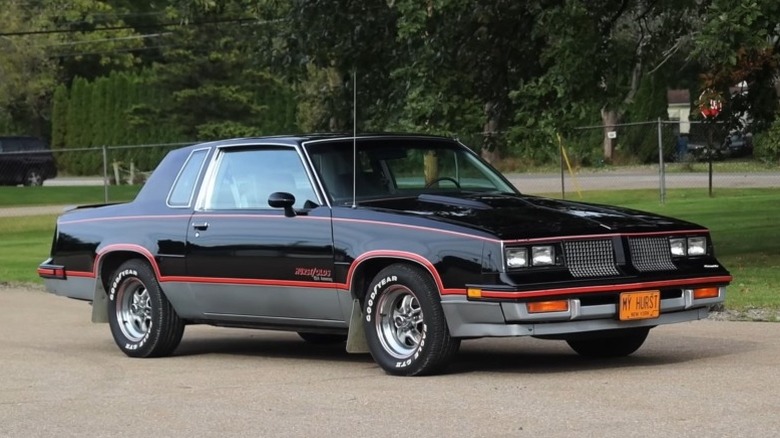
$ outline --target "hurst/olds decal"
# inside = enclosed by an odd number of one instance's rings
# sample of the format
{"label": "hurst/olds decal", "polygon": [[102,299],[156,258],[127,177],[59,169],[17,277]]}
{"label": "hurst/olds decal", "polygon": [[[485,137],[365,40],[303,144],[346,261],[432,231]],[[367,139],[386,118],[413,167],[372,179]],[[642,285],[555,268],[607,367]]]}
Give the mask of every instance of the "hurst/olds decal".
{"label": "hurst/olds decal", "polygon": [[332,271],[329,269],[318,268],[308,267],[296,267],[293,275],[303,277],[308,277],[315,281],[332,281]]}

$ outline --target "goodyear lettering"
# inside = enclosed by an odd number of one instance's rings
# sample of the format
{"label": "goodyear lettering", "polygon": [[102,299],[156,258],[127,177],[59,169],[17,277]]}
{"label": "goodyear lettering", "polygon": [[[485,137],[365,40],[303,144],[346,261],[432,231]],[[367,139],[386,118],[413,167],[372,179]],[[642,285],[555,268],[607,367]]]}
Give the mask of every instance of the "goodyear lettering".
{"label": "goodyear lettering", "polygon": [[125,277],[132,275],[133,276],[138,276],[137,270],[127,269],[115,275],[115,278],[110,287],[109,300],[113,301],[116,295],[117,289],[119,285]]}
{"label": "goodyear lettering", "polygon": [[372,313],[374,302],[379,291],[381,287],[393,282],[397,282],[397,276],[394,275],[383,278],[375,284],[369,296],[367,301],[366,312],[366,321],[371,322],[372,317]]}

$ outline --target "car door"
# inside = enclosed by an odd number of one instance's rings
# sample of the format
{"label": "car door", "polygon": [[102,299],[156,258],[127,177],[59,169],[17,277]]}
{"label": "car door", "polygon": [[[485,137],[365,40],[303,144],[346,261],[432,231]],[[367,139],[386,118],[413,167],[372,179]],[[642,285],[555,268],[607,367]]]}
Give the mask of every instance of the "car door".
{"label": "car door", "polygon": [[[187,271],[192,283],[190,288],[206,319],[252,323],[325,326],[345,320],[339,301],[339,290],[333,282],[333,249],[330,208],[320,203],[299,152],[292,146],[225,147],[219,150],[210,170],[198,206],[192,216],[187,238]],[[268,204],[269,195],[275,192],[287,192],[295,197],[295,215],[286,214],[283,209],[271,208]]]}

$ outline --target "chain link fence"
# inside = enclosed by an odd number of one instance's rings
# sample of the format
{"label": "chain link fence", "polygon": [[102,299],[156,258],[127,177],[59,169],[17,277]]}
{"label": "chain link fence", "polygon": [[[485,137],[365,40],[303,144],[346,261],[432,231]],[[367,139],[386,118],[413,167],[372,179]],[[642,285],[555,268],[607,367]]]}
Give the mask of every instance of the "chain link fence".
{"label": "chain link fence", "polygon": [[[657,120],[648,122],[577,128],[567,135],[561,135],[548,145],[512,145],[495,164],[521,192],[564,198],[587,200],[589,191],[640,189],[657,189],[660,203],[673,196],[690,196],[690,191],[682,192],[677,189],[702,189],[702,196],[712,195],[721,188],[780,187],[780,170],[777,165],[769,166],[753,158],[753,139],[750,133],[728,130],[723,125],[712,123],[667,121]],[[131,199],[167,151],[192,143],[156,144],[94,147],[48,151],[38,149],[29,151],[0,149],[0,181],[4,185],[27,185],[92,187],[89,197],[83,200],[68,198],[71,203],[117,202]],[[505,133],[487,135],[478,133],[460,137],[463,143],[478,151],[491,144],[510,144]],[[611,163],[603,160],[605,146],[613,151]],[[95,200],[97,190],[102,196]]]}
{"label": "chain link fence", "polygon": [[[678,189],[700,189],[703,196],[713,196],[720,188],[755,188],[780,187],[780,168],[775,164],[767,164],[755,158],[752,133],[730,130],[723,124],[695,121],[687,122],[660,120],[610,126],[588,126],[575,129],[572,134],[561,138],[560,145],[561,172],[558,190],[541,192],[562,197],[587,199],[588,192],[623,189],[656,189],[661,203],[669,197],[690,196],[692,192]],[[539,184],[534,180],[543,176],[516,175],[521,191],[524,182],[531,181],[531,193]],[[608,164],[603,158],[606,147],[612,149],[612,160]],[[551,181],[549,174],[546,181]]]}

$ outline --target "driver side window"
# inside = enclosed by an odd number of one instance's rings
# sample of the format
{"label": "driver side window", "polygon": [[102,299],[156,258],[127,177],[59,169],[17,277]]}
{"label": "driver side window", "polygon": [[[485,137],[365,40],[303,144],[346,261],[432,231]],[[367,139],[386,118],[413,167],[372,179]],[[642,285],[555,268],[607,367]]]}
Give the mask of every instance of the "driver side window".
{"label": "driver side window", "polygon": [[294,208],[303,208],[307,202],[317,204],[317,198],[298,154],[293,148],[275,148],[253,149],[236,148],[224,149],[218,159],[218,166],[212,182],[212,186],[206,200],[205,209],[210,210],[260,209],[272,209],[268,204],[268,197],[275,192],[287,192],[295,197]]}

